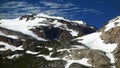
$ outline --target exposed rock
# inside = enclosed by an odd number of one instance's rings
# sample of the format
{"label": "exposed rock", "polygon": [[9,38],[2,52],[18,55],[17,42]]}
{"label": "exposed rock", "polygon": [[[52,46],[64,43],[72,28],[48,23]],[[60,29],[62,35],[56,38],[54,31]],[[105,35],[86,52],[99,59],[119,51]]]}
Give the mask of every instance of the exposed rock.
{"label": "exposed rock", "polygon": [[120,42],[114,52],[115,60],[115,62],[116,68],[120,68]]}
{"label": "exposed rock", "polygon": [[89,63],[94,66],[97,67],[111,66],[110,59],[107,57],[105,52],[98,50],[84,49],[71,49],[68,51],[69,50],[65,50],[53,53],[51,56],[51,57],[55,57],[64,58],[71,60],[79,60],[83,58],[89,58],[88,63]]}
{"label": "exposed rock", "polygon": [[9,68],[7,67],[12,68],[22,68],[20,67],[25,68],[64,68],[66,63],[66,61],[60,60],[55,60],[51,61],[47,60],[42,57],[39,57],[37,58],[32,55],[26,54],[25,54],[21,57],[17,58],[13,60],[5,59],[4,59],[3,63],[4,61],[3,65],[0,66],[3,68]]}
{"label": "exposed rock", "polygon": [[[38,23],[45,23],[49,25],[47,26],[38,26],[31,29],[29,29],[40,37],[50,40],[57,40],[64,41],[72,39],[76,37],[85,35],[96,31],[98,29],[94,28],[90,28],[92,27],[86,24],[86,25],[81,24],[77,24],[76,22],[76,24],[73,22],[72,22],[61,20],[48,18],[47,19],[41,22]],[[75,36],[70,35],[72,34],[76,34],[71,32],[73,31],[73,32],[77,32],[79,34]],[[53,23],[57,20],[57,22],[58,22],[59,27],[55,26],[56,24]],[[59,25],[59,24],[63,24],[61,25]]]}
{"label": "exposed rock", "polygon": [[33,14],[31,15],[26,15],[22,16],[19,20],[27,19],[26,20],[26,21],[30,20],[34,20],[36,18],[34,16],[37,14]]}
{"label": "exposed rock", "polygon": [[115,27],[107,31],[103,32],[102,33],[101,37],[104,41],[106,43],[120,43],[120,27],[118,26],[119,27]]}
{"label": "exposed rock", "polygon": [[[6,48],[4,44],[0,44],[0,50],[1,48],[0,55],[0,68],[44,68],[65,68],[65,65],[69,63],[68,61],[75,60],[75,61],[78,60],[87,59],[86,62],[86,63],[91,65],[92,66],[87,66],[78,62],[74,62],[68,67],[71,68],[112,68],[113,65],[114,67],[114,63],[111,63],[110,57],[106,56],[107,55],[106,52],[92,48],[90,48],[89,44],[84,44],[81,42],[76,42],[79,40],[85,40],[83,39],[74,40],[75,38],[92,33],[96,31],[96,28],[92,27],[91,26],[84,23],[83,24],[59,18],[50,17],[38,16],[35,14],[31,15],[26,15],[21,17],[17,22],[23,20],[24,22],[30,24],[24,27],[27,28],[27,29],[28,33],[25,33],[21,32],[21,31],[10,28],[4,27],[2,26],[4,22],[0,21],[0,42],[2,42],[14,47],[18,48],[21,46],[22,49],[23,47],[23,50],[16,50],[12,51],[11,49],[8,49],[4,51],[1,50]],[[111,20],[111,22],[114,22],[114,26],[108,30],[106,30],[107,27],[105,26],[109,24],[109,22],[99,31],[102,32],[101,37],[101,38],[106,44],[111,43],[118,43],[118,45],[116,49],[114,51],[115,63],[116,68],[120,68],[120,34],[119,36],[120,29],[119,22],[115,22],[119,19],[117,18],[113,19],[115,20]],[[37,25],[31,25],[31,21],[37,20],[37,23],[34,23]],[[8,36],[9,35],[15,36],[17,37],[16,39]],[[44,39],[46,40],[39,40],[36,38]],[[32,35],[28,34],[29,33],[33,34]],[[38,19],[41,19],[39,22]],[[16,24],[16,20],[15,23],[13,24]],[[93,40],[91,43],[94,42]]]}
{"label": "exposed rock", "polygon": [[69,68],[91,68],[77,63],[74,63],[70,65]]}

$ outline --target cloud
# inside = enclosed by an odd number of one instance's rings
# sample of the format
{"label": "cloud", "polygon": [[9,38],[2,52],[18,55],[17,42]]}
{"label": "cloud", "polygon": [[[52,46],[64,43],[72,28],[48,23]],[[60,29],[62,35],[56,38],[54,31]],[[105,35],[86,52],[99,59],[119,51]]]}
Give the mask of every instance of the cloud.
{"label": "cloud", "polygon": [[8,2],[4,4],[1,4],[0,7],[1,5],[0,10],[1,8],[0,13],[0,18],[14,18],[27,14],[34,13],[38,13],[42,11],[39,9],[43,9],[41,7],[31,4],[30,4],[26,2],[20,2],[10,1],[12,2]]}
{"label": "cloud", "polygon": [[85,8],[81,8],[81,7],[74,5],[76,4],[70,3],[66,3],[62,4],[64,3],[60,3],[50,2],[42,1],[36,4],[32,4],[27,2],[21,1],[16,1],[18,2],[12,1],[10,2],[8,2],[0,5],[0,10],[1,8],[0,13],[0,19],[3,18],[14,18],[27,14],[40,13],[44,13],[50,15],[55,15],[65,17],[67,18],[74,17],[74,15],[83,14],[91,13],[94,14],[102,14],[102,12],[94,9]]}
{"label": "cloud", "polygon": [[67,3],[63,5],[64,4],[50,2],[42,1],[44,2],[39,2],[45,5],[43,6],[47,6],[51,8],[68,8],[73,6],[75,5],[71,3]]}

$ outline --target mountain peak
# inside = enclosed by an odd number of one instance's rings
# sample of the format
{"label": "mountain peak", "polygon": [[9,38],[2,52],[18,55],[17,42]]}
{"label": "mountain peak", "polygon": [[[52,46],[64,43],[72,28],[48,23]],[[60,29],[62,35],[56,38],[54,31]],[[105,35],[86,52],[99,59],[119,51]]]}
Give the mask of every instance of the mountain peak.
{"label": "mountain peak", "polygon": [[[118,65],[119,66],[120,61],[119,63],[120,57],[119,59],[120,51],[120,47],[119,49],[120,43],[120,32],[119,34],[120,28],[120,16],[117,17],[109,21],[104,27],[104,31],[97,31],[96,33],[96,29],[81,20],[79,21],[72,21],[59,17],[51,16],[43,14],[28,14],[30,15],[25,15],[19,18],[15,19],[4,19],[0,20],[0,60],[5,61],[0,65],[5,66],[13,66],[11,67],[9,68],[15,68],[14,66],[17,66],[17,68],[21,67],[21,65],[23,65],[27,68],[31,67],[36,68],[38,67],[43,68],[52,68],[56,67],[61,68],[75,68],[80,67],[84,68],[89,68],[93,67],[98,68],[110,68],[114,67]],[[11,65],[11,63],[14,63],[23,61],[25,63],[20,63]],[[27,63],[30,62],[29,64]],[[78,67],[73,67],[76,66]],[[1,67],[4,68],[6,67]],[[115,67],[118,68],[120,67]]]}
{"label": "mountain peak", "polygon": [[63,41],[62,35],[64,35],[65,37],[65,35],[70,37],[71,36],[75,37],[85,35],[83,34],[88,34],[97,30],[95,28],[91,28],[92,26],[87,25],[85,22],[81,21],[70,21],[61,17],[50,16],[45,14],[39,13],[41,14],[32,14],[21,16],[20,18],[14,19],[4,19],[0,20],[1,22],[0,27],[1,27],[12,30],[24,33],[25,34],[29,35],[37,39],[38,40],[43,40],[47,39],[51,40],[52,39],[56,39],[60,40],[61,38]]}
{"label": "mountain peak", "polygon": [[119,43],[120,39],[119,40],[120,36],[119,38],[120,34],[119,32],[120,30],[120,16],[118,16],[112,19],[106,23],[105,24],[102,28],[101,30],[102,32],[101,37],[104,41],[106,43]]}
{"label": "mountain peak", "polygon": [[105,30],[103,31],[107,31],[115,27],[119,27],[120,25],[120,16],[118,16],[114,18],[107,23],[107,25],[105,25]]}
{"label": "mountain peak", "polygon": [[19,20],[27,19],[26,20],[26,21],[31,20],[33,20],[37,18],[45,18],[48,19],[46,18],[52,19],[63,20],[70,21],[62,17],[54,16],[47,15],[42,13],[37,13],[39,14],[31,14],[25,15],[20,17]]}

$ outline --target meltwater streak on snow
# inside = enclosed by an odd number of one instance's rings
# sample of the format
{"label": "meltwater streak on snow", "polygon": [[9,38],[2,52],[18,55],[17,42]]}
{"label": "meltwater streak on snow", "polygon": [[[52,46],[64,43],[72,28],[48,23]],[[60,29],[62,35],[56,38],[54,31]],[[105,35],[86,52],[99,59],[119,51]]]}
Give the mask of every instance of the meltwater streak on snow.
{"label": "meltwater streak on snow", "polygon": [[47,24],[40,24],[38,23],[46,19],[42,18],[38,18],[40,19],[36,18],[35,20],[31,20],[26,22],[26,19],[22,20],[14,19],[8,20],[10,19],[2,19],[1,22],[0,26],[4,28],[10,29],[15,31],[19,31],[23,33],[31,36],[39,40],[45,41],[45,40],[41,38],[36,35],[31,31],[30,32],[29,28],[33,28],[34,26],[45,25]]}
{"label": "meltwater streak on snow", "polygon": [[[105,26],[105,30],[103,31],[107,31],[117,26],[120,26],[120,16],[118,16],[118,17],[114,19],[109,21],[109,23]],[[118,24],[115,24],[116,23]]]}
{"label": "meltwater streak on snow", "polygon": [[14,46],[4,42],[0,42],[0,45],[4,45],[6,47],[0,48],[0,51],[5,51],[9,49],[12,51],[19,50],[24,50],[21,46],[17,47]]}

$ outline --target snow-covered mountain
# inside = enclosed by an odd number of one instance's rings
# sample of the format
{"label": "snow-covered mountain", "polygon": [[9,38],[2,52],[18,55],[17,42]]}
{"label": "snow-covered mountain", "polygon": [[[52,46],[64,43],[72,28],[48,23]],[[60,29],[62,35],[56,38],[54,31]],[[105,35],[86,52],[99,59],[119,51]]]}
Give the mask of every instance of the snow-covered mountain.
{"label": "snow-covered mountain", "polygon": [[[63,40],[62,38],[63,36],[66,37],[72,36],[75,37],[80,36],[91,33],[97,30],[93,27],[86,24],[85,22],[81,21],[70,21],[60,17],[49,16],[41,13],[42,14],[37,14],[37,15],[35,14],[22,16],[22,17],[14,19],[4,19],[0,20],[1,24],[0,23],[0,27],[15,31],[17,31],[30,36],[38,40],[43,40],[41,41],[50,40],[55,40],[55,39],[59,40]],[[64,35],[62,35],[63,33]],[[66,36],[64,36],[65,34]]]}
{"label": "snow-covered mountain", "polygon": [[25,15],[21,17],[14,19],[1,19],[0,22],[0,68],[27,68],[119,68],[120,64],[119,63],[120,58],[119,51],[120,51],[119,44],[119,36],[120,38],[119,32],[120,28],[119,24],[120,22],[120,18],[119,16],[109,21],[103,28],[98,31],[97,31],[95,27],[93,27],[82,21],[73,21],[65,19],[61,17],[50,16],[40,13],[41,14],[37,14]]}

